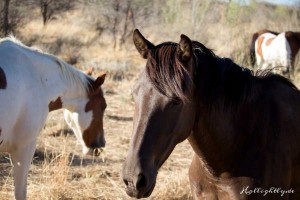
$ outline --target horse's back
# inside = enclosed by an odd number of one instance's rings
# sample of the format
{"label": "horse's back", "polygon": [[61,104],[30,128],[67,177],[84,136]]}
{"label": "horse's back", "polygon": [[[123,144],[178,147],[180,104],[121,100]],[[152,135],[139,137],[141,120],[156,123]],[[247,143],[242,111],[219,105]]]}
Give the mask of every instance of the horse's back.
{"label": "horse's back", "polygon": [[[285,54],[286,57],[290,52],[290,47],[288,41],[286,37],[286,33],[284,32],[282,33],[281,33],[276,37],[274,39],[272,43],[273,43],[271,47],[276,48],[279,53]],[[276,56],[278,56],[277,54]]]}
{"label": "horse's back", "polygon": [[271,33],[267,32],[268,33],[264,33],[260,35],[259,35],[255,42],[255,53],[257,60],[257,64],[259,65],[263,64],[261,63],[267,59],[265,58],[269,55],[266,55],[266,49],[265,51],[266,41],[268,41],[276,37],[277,36]]}
{"label": "horse's back", "polygon": [[[285,36],[285,32],[282,33],[278,34],[277,36],[271,33],[265,33],[259,36],[257,40],[257,44],[256,48],[258,53],[257,54],[257,56],[260,56],[264,63],[273,66],[271,67],[280,66],[288,67],[290,64],[290,58],[291,50],[288,42]],[[263,67],[265,68],[267,65]]]}
{"label": "horse's back", "polygon": [[[7,79],[7,91],[12,91],[15,93],[21,92],[25,92],[25,97],[28,92],[30,96],[38,91],[35,90],[40,90],[42,85],[41,77],[43,73],[47,73],[47,67],[51,65],[52,66],[53,62],[50,58],[36,50],[28,47],[11,39],[8,39],[0,42],[0,68],[3,70],[5,78]],[[40,93],[40,91],[37,92]]]}
{"label": "horse's back", "polygon": [[0,66],[2,73],[3,71],[2,77],[6,83],[5,88],[0,89],[0,98],[6,102],[5,99],[10,103],[12,102],[7,100],[12,100],[16,103],[22,101],[31,95],[35,95],[34,93],[39,84],[38,76],[33,67],[35,58],[31,54],[30,50],[24,48],[14,42],[10,40],[5,40],[0,43]]}
{"label": "horse's back", "polygon": [[[279,76],[275,75],[273,76],[279,78],[271,80],[265,87],[264,95],[267,100],[269,105],[266,105],[266,109],[268,114],[273,121],[274,122],[270,121],[270,128],[273,128],[273,132],[272,130],[269,137],[276,146],[277,150],[281,148],[287,155],[293,155],[293,160],[300,156],[300,97],[300,92],[298,89],[285,79],[280,79]],[[274,133],[274,138],[270,135]],[[263,125],[266,127],[266,124]]]}
{"label": "horse's back", "polygon": [[[32,129],[37,129],[38,123],[33,120],[44,117],[44,114],[40,115],[42,106],[45,107],[48,105],[41,105],[43,97],[43,91],[41,91],[41,81],[33,67],[35,59],[31,57],[34,53],[31,50],[24,48],[10,39],[0,42],[0,60],[1,82],[5,82],[5,87],[0,88],[0,126],[1,132],[0,141],[4,141],[0,146],[0,151],[4,151],[11,148],[14,138],[18,136],[18,140],[23,140],[25,145],[28,138],[32,138],[27,135]],[[23,136],[19,133],[20,131],[24,132]]]}

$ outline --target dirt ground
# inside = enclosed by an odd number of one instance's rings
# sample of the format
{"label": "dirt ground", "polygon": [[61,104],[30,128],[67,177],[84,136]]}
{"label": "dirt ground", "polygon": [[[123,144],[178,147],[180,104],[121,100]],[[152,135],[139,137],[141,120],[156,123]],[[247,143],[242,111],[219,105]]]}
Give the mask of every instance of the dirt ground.
{"label": "dirt ground", "polygon": [[[38,138],[37,148],[30,171],[28,179],[28,199],[108,199],[112,200],[121,199],[131,199],[126,195],[121,177],[121,172],[122,164],[126,156],[132,131],[133,103],[131,96],[131,89],[136,78],[136,74],[129,73],[109,74],[103,88],[108,106],[104,118],[104,127],[107,145],[105,151],[100,157],[84,156],[81,151],[81,146],[77,141],[74,135],[63,120],[63,110],[55,111],[49,114],[46,125]],[[188,167],[192,159],[193,152],[187,141],[178,145],[170,157],[159,172],[156,187],[152,195],[149,199],[191,199],[188,178]],[[13,187],[12,170],[10,158],[8,154],[0,154],[0,195],[1,199],[13,199]]]}

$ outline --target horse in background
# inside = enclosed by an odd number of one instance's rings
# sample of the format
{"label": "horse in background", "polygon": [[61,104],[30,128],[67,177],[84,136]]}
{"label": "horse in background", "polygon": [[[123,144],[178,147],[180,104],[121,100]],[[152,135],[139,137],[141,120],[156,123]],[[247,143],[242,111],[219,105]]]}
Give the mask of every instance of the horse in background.
{"label": "horse in background", "polygon": [[281,67],[281,73],[290,75],[288,73],[294,74],[295,60],[296,56],[300,48],[300,32],[293,32],[289,31],[280,33],[268,30],[262,30],[253,34],[251,43],[250,52],[251,65],[254,66],[255,62],[262,70],[266,69],[270,67],[275,69],[275,71],[277,67]]}
{"label": "horse in background", "polygon": [[0,144],[0,152],[8,152],[11,156],[13,164],[13,172],[15,191],[15,199],[20,200],[26,200],[27,182],[27,178],[30,164],[34,154],[36,146],[36,139],[40,131],[44,126],[48,113],[55,110],[63,108],[68,110],[65,114],[65,119],[74,132],[83,149],[83,153],[88,154],[94,154],[98,155],[105,144],[103,125],[103,116],[106,105],[104,96],[101,87],[105,79],[105,74],[94,79],[58,58],[54,56],[26,46],[12,37],[0,40]]}
{"label": "horse in background", "polygon": [[[202,44],[196,41],[191,41],[186,35],[181,35],[179,43],[167,42],[155,45],[146,39],[139,31],[135,30],[133,34],[134,43],[138,51],[147,62],[136,82],[132,92],[135,104],[132,136],[127,156],[123,166],[123,178],[127,194],[132,197],[141,198],[150,196],[155,186],[159,169],[170,155],[177,144],[187,139],[195,152],[189,171],[190,184],[193,198],[210,200],[221,199],[236,200],[257,199],[300,199],[300,92],[289,80],[277,74],[268,73],[258,76],[253,75],[250,70],[239,66],[227,58],[220,58]],[[271,192],[264,194],[273,189],[284,191],[284,194]]]}

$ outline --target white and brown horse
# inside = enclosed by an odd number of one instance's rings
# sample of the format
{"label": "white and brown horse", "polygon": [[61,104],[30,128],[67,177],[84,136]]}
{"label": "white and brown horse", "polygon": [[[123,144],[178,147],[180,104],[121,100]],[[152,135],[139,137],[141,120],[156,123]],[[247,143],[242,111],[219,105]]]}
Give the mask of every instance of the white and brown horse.
{"label": "white and brown horse", "polygon": [[36,146],[36,139],[40,131],[43,127],[48,113],[56,109],[64,108],[68,110],[65,114],[65,119],[82,145],[84,154],[92,153],[96,150],[105,146],[103,126],[103,115],[106,105],[101,86],[105,79],[105,75],[101,76],[95,79],[78,70],[56,57],[25,46],[13,38],[5,38],[0,41],[0,145],[0,152],[6,152],[10,153],[13,163],[13,171],[15,190],[15,198],[18,200],[26,199],[27,177],[30,165]]}
{"label": "white and brown horse", "polygon": [[267,30],[261,30],[253,35],[251,44],[250,53],[251,63],[253,67],[255,63],[264,70],[269,67],[273,68],[278,67],[282,67],[282,73],[289,73],[290,70],[293,74],[295,58],[300,48],[300,32],[292,32],[290,31],[279,33]]}

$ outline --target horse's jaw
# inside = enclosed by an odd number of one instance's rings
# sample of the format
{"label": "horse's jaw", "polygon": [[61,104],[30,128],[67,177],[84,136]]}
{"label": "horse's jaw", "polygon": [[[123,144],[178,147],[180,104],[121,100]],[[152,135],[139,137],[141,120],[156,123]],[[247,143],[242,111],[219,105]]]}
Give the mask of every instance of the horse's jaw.
{"label": "horse's jaw", "polygon": [[82,151],[84,155],[86,155],[97,156],[97,157],[101,155],[101,154],[104,150],[104,148],[100,147],[101,148],[96,148],[92,149],[94,148],[89,148],[84,145],[83,144],[83,149]]}

